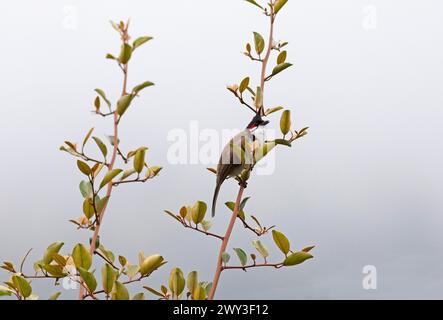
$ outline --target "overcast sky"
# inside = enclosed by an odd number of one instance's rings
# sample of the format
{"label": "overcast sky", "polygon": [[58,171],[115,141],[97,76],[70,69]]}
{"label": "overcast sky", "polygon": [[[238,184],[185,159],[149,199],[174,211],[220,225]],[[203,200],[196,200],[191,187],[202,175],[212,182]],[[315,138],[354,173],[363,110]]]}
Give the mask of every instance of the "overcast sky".
{"label": "overcast sky", "polygon": [[[443,152],[442,148],[443,92],[442,2],[437,1],[291,0],[281,13],[276,23],[276,38],[289,42],[287,59],[295,65],[271,81],[264,101],[270,106],[284,105],[292,109],[295,128],[310,126],[309,135],[295,143],[292,149],[280,148],[276,155],[275,170],[272,175],[252,177],[244,196],[252,196],[245,213],[257,215],[266,226],[275,225],[290,238],[295,249],[314,244],[314,258],[299,266],[282,270],[263,269],[223,272],[218,292],[218,298],[291,299],[443,298],[442,209]],[[111,133],[110,121],[90,114],[95,88],[103,88],[114,101],[119,95],[121,82],[120,70],[103,56],[108,52],[117,53],[120,41],[108,21],[132,17],[132,35],[151,35],[156,39],[135,53],[130,69],[130,85],[147,80],[155,82],[130,109],[121,124],[121,146],[125,151],[146,144],[150,164],[165,167],[158,178],[146,184],[121,186],[115,192],[102,228],[101,241],[105,246],[135,262],[139,249],[147,254],[160,253],[170,262],[143,284],[156,287],[166,282],[171,267],[179,266],[186,272],[198,270],[202,279],[212,281],[218,247],[217,240],[186,230],[162,213],[163,209],[177,211],[182,205],[201,200],[211,203],[215,179],[204,164],[168,164],[168,135],[174,128],[189,132],[191,121],[198,121],[199,128],[217,130],[243,128],[251,118],[250,112],[238,104],[225,87],[249,74],[255,82],[259,73],[258,66],[240,54],[254,30],[267,35],[267,20],[252,6],[241,0],[215,1],[103,1],[1,1],[2,56],[0,137],[2,180],[0,187],[0,259],[18,262],[29,248],[34,248],[32,259],[39,259],[47,245],[55,241],[64,241],[67,248],[80,241],[87,243],[88,233],[78,231],[67,221],[80,216],[82,199],[78,187],[81,176],[72,157],[57,150],[64,140],[81,141],[91,126],[100,137]],[[213,232],[223,233],[230,216],[222,204],[235,198],[237,185],[229,180],[222,188]],[[241,247],[253,253],[251,241],[256,239],[237,225],[228,248]],[[362,269],[367,265],[376,266],[378,279],[376,290],[364,290]],[[43,298],[58,290],[44,282],[34,282],[37,293]],[[272,262],[280,257],[269,235],[262,240],[270,249]],[[75,298],[76,291],[62,289],[64,298]],[[279,128],[277,116],[271,118],[270,128]]]}

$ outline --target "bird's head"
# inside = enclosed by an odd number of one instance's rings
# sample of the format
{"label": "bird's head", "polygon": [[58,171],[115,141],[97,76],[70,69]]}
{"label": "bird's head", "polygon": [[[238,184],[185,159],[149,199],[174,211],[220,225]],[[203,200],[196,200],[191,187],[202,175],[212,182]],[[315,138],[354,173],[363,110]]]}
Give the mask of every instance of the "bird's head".
{"label": "bird's head", "polygon": [[252,131],[258,128],[258,127],[262,127],[268,124],[270,122],[266,120],[263,120],[260,114],[256,114],[250,123],[248,124],[247,129],[250,129],[248,130]]}

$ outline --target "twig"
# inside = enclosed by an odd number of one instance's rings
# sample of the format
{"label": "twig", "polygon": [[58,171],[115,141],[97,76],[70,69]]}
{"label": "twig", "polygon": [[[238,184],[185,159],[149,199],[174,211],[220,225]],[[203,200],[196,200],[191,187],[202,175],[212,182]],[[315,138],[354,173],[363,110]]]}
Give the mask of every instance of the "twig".
{"label": "twig", "polygon": [[222,270],[231,269],[241,269],[245,271],[246,271],[246,269],[258,267],[273,267],[277,269],[283,267],[283,263],[278,263],[272,264],[268,263],[264,263],[262,264],[254,264],[242,266],[224,266],[223,265]]}
{"label": "twig", "polygon": [[113,262],[108,259],[108,258],[103,255],[98,251],[96,250],[94,253],[100,257],[106,262],[114,268],[114,269],[118,270],[120,269],[116,266],[115,266]]}
{"label": "twig", "polygon": [[189,228],[198,232],[205,234],[205,235],[214,237],[219,239],[223,241],[225,237],[209,232],[199,229],[196,225],[195,227],[190,224],[189,225],[184,221],[182,221],[182,223],[185,228]]}
{"label": "twig", "polygon": [[26,259],[33,249],[34,248],[30,248],[25,255],[21,262],[20,267],[20,273],[23,274],[23,267]]}

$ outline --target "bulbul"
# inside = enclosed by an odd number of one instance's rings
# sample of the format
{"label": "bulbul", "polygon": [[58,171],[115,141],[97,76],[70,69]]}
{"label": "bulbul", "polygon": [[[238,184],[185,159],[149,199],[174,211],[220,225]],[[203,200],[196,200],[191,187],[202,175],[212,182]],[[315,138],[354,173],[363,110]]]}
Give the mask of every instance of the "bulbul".
{"label": "bulbul", "polygon": [[270,121],[263,120],[260,114],[256,114],[252,120],[245,129],[232,138],[223,149],[218,163],[217,170],[216,185],[213,197],[212,208],[212,216],[215,217],[215,212],[216,204],[221,185],[226,179],[237,176],[241,173],[245,166],[245,164],[253,165],[253,154],[248,146],[252,146],[252,144],[255,140],[254,132],[258,128],[267,125]]}

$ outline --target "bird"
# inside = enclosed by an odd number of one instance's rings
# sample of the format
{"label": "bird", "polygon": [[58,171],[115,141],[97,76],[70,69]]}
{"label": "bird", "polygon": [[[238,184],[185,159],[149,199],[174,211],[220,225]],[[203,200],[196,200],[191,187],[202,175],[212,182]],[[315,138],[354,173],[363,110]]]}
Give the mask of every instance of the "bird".
{"label": "bird", "polygon": [[216,179],[216,184],[212,204],[212,217],[215,216],[216,203],[221,186],[226,179],[238,176],[247,164],[252,165],[253,159],[252,154],[246,145],[252,145],[256,138],[254,134],[257,128],[265,126],[270,122],[262,119],[261,115],[257,113],[245,129],[233,137],[226,145],[223,149],[217,166]]}

